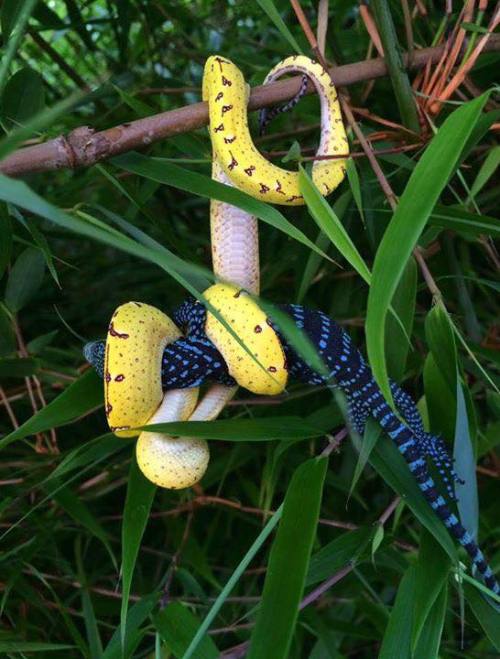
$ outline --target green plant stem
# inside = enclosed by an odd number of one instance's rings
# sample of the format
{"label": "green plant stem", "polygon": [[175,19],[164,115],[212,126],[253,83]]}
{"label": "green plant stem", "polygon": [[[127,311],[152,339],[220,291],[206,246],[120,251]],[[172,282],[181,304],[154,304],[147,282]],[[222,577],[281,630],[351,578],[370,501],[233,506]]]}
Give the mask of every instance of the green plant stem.
{"label": "green plant stem", "polygon": [[411,85],[403,63],[399,43],[387,0],[373,0],[372,5],[374,16],[384,49],[385,58],[396,98],[403,125],[418,134],[420,130],[416,105]]}

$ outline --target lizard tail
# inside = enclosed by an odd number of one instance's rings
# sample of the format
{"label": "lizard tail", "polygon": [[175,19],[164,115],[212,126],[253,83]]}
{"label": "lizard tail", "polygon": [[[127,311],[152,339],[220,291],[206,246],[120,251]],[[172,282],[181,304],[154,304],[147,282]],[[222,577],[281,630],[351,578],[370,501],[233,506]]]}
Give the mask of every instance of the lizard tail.
{"label": "lizard tail", "polygon": [[444,498],[439,494],[435,483],[429,472],[425,459],[420,450],[412,431],[400,421],[379,392],[378,400],[373,400],[372,414],[395,443],[398,449],[405,459],[421,490],[430,505],[448,529],[453,537],[462,545],[470,557],[473,564],[487,587],[496,594],[500,594],[500,586],[485,558],[480,548],[449,507]]}

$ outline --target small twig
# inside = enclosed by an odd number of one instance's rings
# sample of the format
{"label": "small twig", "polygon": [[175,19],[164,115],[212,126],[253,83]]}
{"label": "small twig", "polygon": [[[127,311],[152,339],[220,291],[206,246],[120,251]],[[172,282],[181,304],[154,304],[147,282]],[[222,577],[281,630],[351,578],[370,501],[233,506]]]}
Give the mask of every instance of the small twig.
{"label": "small twig", "polygon": [[147,87],[137,91],[136,94],[139,95],[164,95],[175,94],[196,93],[200,93],[200,88],[195,86],[185,86],[183,87]]}
{"label": "small twig", "polygon": [[193,519],[193,512],[191,511],[188,515],[183,535],[178,547],[171,560],[167,573],[159,605],[161,609],[166,607],[170,599],[170,589],[175,573],[177,570],[182,552],[188,539]]}
{"label": "small twig", "polygon": [[[34,415],[39,410],[38,406],[36,402],[32,385],[30,380],[33,380],[33,384],[42,407],[46,407],[46,402],[39,379],[34,374],[31,379],[29,376],[24,378]],[[29,355],[20,327],[16,318],[13,318],[13,324],[14,330],[18,344],[20,356],[28,359]],[[57,442],[57,436],[54,428],[50,428],[50,432],[49,449],[55,454],[59,453]],[[35,448],[37,452],[41,453],[46,452],[41,443],[44,441],[44,435],[37,432]]]}
{"label": "small twig", "polygon": [[[422,147],[422,144],[415,144],[411,145],[407,145],[400,147],[381,149],[373,152],[375,156],[400,153],[416,150]],[[322,156],[318,155],[301,157],[301,161],[329,160],[340,159],[345,159],[347,155],[337,155],[339,154],[331,155],[326,154]],[[356,158],[363,158],[367,157],[366,152],[353,152],[349,153],[348,157]],[[280,155],[282,152],[273,152],[272,155]],[[287,151],[282,154],[285,155]]]}
{"label": "small twig", "polygon": [[318,6],[317,33],[317,37],[318,47],[323,56],[325,56],[326,39],[328,26],[329,0],[320,0]]}
{"label": "small twig", "polygon": [[347,427],[343,427],[335,436],[329,436],[329,442],[325,448],[321,453],[321,457],[325,457],[329,456],[333,452],[337,452],[344,439],[348,436],[348,431]]}
{"label": "small twig", "polygon": [[401,0],[403,12],[403,16],[406,34],[407,50],[410,63],[413,53],[414,49],[414,45],[413,28],[411,14],[409,7],[408,0]]}
{"label": "small twig", "polygon": [[380,57],[384,57],[384,52],[380,36],[370,10],[368,6],[365,2],[361,2],[359,9],[360,15],[366,29],[370,37],[371,41],[377,52]]}
{"label": "small twig", "polygon": [[30,36],[40,49],[47,53],[47,54],[53,61],[77,86],[77,87],[83,91],[90,92],[91,90],[89,86],[83,78],[68,64],[67,60],[63,57],[47,42],[43,38],[36,30],[30,30]]}
{"label": "small twig", "polygon": [[6,410],[14,429],[16,429],[20,426],[10,404],[9,399],[8,399],[2,386],[0,384],[0,398]]}

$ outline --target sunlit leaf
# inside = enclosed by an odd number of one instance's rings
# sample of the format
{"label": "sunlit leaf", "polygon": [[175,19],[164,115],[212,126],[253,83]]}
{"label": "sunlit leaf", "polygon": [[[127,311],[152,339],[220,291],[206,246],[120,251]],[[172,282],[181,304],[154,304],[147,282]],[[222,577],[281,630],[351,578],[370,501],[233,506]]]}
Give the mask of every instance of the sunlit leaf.
{"label": "sunlit leaf", "polygon": [[157,487],[146,478],[139,469],[134,457],[131,463],[124,509],[123,514],[122,537],[122,565],[121,569],[122,583],[122,595],[120,616],[121,636],[121,645],[125,647],[127,635],[127,617],[132,580],[141,542],[148,520],[151,507]]}
{"label": "sunlit leaf", "polygon": [[369,294],[366,324],[368,353],[374,374],[386,397],[390,399],[390,395],[385,356],[385,321],[396,288],[408,260],[444,187],[455,170],[463,149],[488,98],[487,93],[456,109],[445,121],[423,154],[413,172],[377,251],[372,271],[373,281]]}

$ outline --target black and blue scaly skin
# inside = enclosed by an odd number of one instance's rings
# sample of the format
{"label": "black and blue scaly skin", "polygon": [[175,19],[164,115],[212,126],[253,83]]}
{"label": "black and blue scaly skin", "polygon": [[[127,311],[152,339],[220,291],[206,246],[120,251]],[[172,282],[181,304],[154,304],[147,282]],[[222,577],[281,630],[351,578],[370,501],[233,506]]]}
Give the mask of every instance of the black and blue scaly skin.
{"label": "black and blue scaly skin", "polygon": [[[392,390],[395,395],[395,403],[405,420],[406,424],[397,417],[385,399],[360,351],[353,345],[349,336],[337,323],[321,312],[307,310],[298,305],[288,305],[280,308],[291,316],[297,326],[305,332],[317,349],[328,369],[332,380],[339,386],[346,396],[356,429],[362,433],[367,416],[372,416],[390,436],[405,459],[424,496],[450,532],[465,549],[484,582],[494,592],[500,595],[500,587],[481,550],[439,493],[427,466],[427,458],[431,459],[446,480],[448,492],[454,494],[447,474],[458,480],[454,472],[445,446],[441,439],[425,433],[419,413],[410,397],[393,383]],[[308,366],[280,334],[288,362],[290,375],[311,384],[324,384],[327,380]]]}
{"label": "black and blue scaly skin", "polygon": [[[312,342],[328,369],[329,377],[319,374],[298,355],[275,324],[271,322],[282,343],[290,377],[312,385],[337,385],[347,398],[350,421],[357,432],[363,434],[367,418],[373,417],[389,435],[406,461],[427,501],[455,538],[464,547],[485,584],[496,594],[500,594],[500,587],[477,544],[463,526],[440,493],[430,473],[427,461],[431,460],[444,480],[450,500],[455,499],[452,480],[458,480],[446,447],[442,439],[425,432],[420,415],[411,397],[392,381],[391,390],[396,407],[404,422],[391,410],[360,351],[354,346],[348,334],[337,323],[321,312],[308,310],[299,305],[279,305],[280,310],[288,314]],[[223,357],[205,333],[206,309],[194,300],[188,300],[175,312],[173,319],[186,336],[165,347],[162,363],[162,385],[164,389],[196,387],[207,381],[217,382],[230,386],[237,384],[229,374]],[[100,372],[105,343],[97,341],[86,345],[84,352],[87,359]]]}

